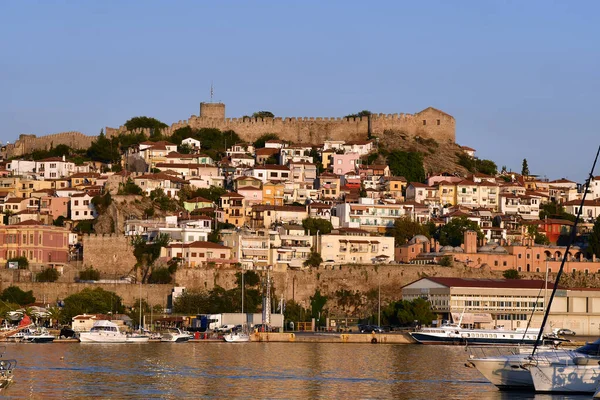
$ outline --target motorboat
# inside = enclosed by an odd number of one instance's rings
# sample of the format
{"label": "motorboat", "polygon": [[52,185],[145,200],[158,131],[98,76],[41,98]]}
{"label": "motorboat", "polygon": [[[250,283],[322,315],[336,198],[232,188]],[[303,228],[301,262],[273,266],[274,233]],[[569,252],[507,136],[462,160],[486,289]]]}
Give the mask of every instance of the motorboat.
{"label": "motorboat", "polygon": [[[509,347],[503,346],[499,347],[483,346],[485,347],[471,346],[466,349],[471,353],[469,359],[465,365],[468,367],[476,368],[487,380],[501,390],[515,390],[534,391],[534,386],[529,369],[524,367],[531,357],[533,346],[527,346]],[[568,356],[565,350],[560,350],[553,346],[541,346],[539,354],[543,353],[558,358]]]}
{"label": "motorboat", "polygon": [[82,343],[127,343],[127,335],[119,331],[119,329],[117,325],[111,321],[107,320],[96,320],[90,331],[86,332],[80,332],[79,338]]}
{"label": "motorboat", "polygon": [[49,343],[54,342],[55,336],[51,335],[47,329],[43,327],[39,327],[35,329],[28,329],[23,331],[24,335],[22,337],[22,342],[37,343]]}
{"label": "motorboat", "polygon": [[[501,390],[533,390],[543,392],[577,392],[594,393],[599,375],[598,370],[600,358],[600,339],[573,350],[556,348],[540,347],[538,353],[531,357],[531,348],[524,348],[521,352],[506,355],[471,357],[466,365],[475,367],[484,377]],[[588,382],[588,387],[579,387],[587,379],[592,380],[594,367],[596,371],[595,380]],[[570,367],[574,370],[565,373]]]}
{"label": "motorboat", "polygon": [[161,342],[173,342],[177,343],[189,341],[192,337],[191,335],[185,332],[178,328],[168,328],[168,330],[161,334]]}
{"label": "motorboat", "polygon": [[526,368],[530,371],[531,378],[536,392],[567,393],[596,393],[600,376],[600,338],[593,343],[589,343],[573,351],[567,353],[568,357],[550,357],[545,353],[539,353],[522,366]]}
{"label": "motorboat", "polygon": [[460,323],[452,323],[450,324],[444,324],[439,327],[426,327],[414,332],[410,332],[410,335],[418,342],[422,344],[463,345],[513,345],[526,344],[533,345],[536,341],[539,334],[539,330],[528,330],[524,331],[520,330],[488,329],[475,329],[463,328]]}
{"label": "motorboat", "polygon": [[232,332],[223,336],[224,341],[230,343],[249,342],[250,340],[250,336],[248,333],[242,332]]}

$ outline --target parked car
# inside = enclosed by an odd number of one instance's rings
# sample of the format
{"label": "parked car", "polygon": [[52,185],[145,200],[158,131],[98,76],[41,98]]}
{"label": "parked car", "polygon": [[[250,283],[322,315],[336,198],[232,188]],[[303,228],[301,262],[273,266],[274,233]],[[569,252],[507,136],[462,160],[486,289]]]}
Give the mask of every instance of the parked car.
{"label": "parked car", "polygon": [[373,333],[371,332],[380,333],[384,333],[384,331],[381,327],[374,325],[360,325],[359,328],[361,333]]}
{"label": "parked car", "polygon": [[556,333],[559,335],[563,335],[564,336],[568,335],[571,336],[575,336],[576,334],[576,332],[569,329],[563,328],[559,329],[558,329]]}
{"label": "parked car", "polygon": [[228,324],[229,325],[225,324],[227,325],[223,325],[220,327],[215,329],[216,332],[222,332],[224,333],[229,332],[236,327],[234,326],[236,325]]}
{"label": "parked car", "polygon": [[253,329],[259,332],[272,332],[273,330],[272,328],[267,325],[263,324],[257,324],[253,326]]}

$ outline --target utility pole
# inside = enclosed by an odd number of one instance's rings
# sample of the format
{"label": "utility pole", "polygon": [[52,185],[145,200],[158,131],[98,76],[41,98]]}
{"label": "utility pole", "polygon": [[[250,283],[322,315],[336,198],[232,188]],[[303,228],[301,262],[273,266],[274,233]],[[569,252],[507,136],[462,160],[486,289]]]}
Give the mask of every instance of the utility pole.
{"label": "utility pole", "polygon": [[381,327],[381,278],[379,274],[378,279],[379,277],[378,294],[378,326]]}

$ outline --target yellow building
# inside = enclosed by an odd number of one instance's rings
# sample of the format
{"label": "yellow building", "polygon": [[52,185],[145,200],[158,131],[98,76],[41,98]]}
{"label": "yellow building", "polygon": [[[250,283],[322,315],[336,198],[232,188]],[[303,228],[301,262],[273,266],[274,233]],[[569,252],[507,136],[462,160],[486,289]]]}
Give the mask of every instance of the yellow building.
{"label": "yellow building", "polygon": [[262,204],[269,205],[282,206],[284,203],[284,192],[285,186],[283,183],[273,182],[270,181],[263,184],[263,193]]}
{"label": "yellow building", "polygon": [[440,203],[442,206],[451,205],[456,205],[457,199],[456,184],[451,182],[443,181],[438,183],[438,194],[440,199]]}

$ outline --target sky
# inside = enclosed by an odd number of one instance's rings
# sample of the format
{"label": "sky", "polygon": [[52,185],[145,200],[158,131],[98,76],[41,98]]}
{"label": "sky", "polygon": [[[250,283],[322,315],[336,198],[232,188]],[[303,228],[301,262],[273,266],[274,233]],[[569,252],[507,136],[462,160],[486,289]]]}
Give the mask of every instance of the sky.
{"label": "sky", "polygon": [[210,101],[210,85],[214,84],[214,100],[225,102],[227,117],[237,117],[266,109],[278,116],[306,116],[339,117],[365,109],[378,113],[414,113],[432,105],[456,117],[456,142],[477,149],[477,156],[520,173],[523,158],[527,158],[530,172],[553,180],[562,177],[582,182],[589,173],[600,138],[600,24],[596,23],[600,10],[599,1],[370,1],[236,1],[57,1],[0,1],[0,142],[13,142],[22,133],[42,135],[73,130],[96,136],[106,126],[117,127],[133,116],[148,115],[169,124],[198,114],[200,101]]}

